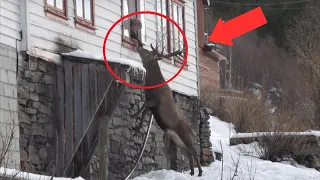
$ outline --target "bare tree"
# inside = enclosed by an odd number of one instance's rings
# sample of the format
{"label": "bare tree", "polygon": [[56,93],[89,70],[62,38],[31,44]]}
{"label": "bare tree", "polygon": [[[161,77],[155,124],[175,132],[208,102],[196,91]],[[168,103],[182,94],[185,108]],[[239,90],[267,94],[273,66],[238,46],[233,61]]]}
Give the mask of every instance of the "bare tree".
{"label": "bare tree", "polygon": [[[319,18],[320,14],[320,10],[316,8],[311,9],[307,9],[302,13],[300,17],[293,20],[292,24],[294,24],[293,28],[289,29],[286,38],[288,45],[291,50],[298,58],[298,62],[303,73],[305,82],[305,92],[304,97],[305,101],[310,103],[303,103],[310,108],[313,108],[313,124],[319,128],[320,128],[320,30],[320,22]],[[320,5],[320,1],[312,1],[310,6],[316,7]]]}

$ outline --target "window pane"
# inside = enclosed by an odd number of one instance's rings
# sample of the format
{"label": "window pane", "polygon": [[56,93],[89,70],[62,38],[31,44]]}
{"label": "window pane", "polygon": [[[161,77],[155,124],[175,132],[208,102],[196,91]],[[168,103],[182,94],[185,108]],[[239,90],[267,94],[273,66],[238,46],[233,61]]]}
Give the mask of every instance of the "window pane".
{"label": "window pane", "polygon": [[[178,21],[179,25],[183,31],[183,11],[181,7],[178,7]],[[183,40],[182,35],[179,31],[179,48],[181,49],[183,46]]]}
{"label": "window pane", "polygon": [[183,29],[183,11],[181,7],[178,7],[178,18],[179,16],[178,22],[182,29]]}
{"label": "window pane", "polygon": [[77,16],[83,17],[83,7],[82,0],[76,0],[76,12]]}
{"label": "window pane", "polygon": [[64,10],[63,5],[63,0],[56,0],[56,8],[58,8],[62,10]]}
{"label": "window pane", "polygon": [[52,5],[50,6],[54,6],[54,0],[47,0],[47,4]]}
{"label": "window pane", "polygon": [[128,8],[129,13],[132,13],[137,11],[136,6],[136,0],[127,0],[128,6],[129,10]]}
{"label": "window pane", "polygon": [[[145,24],[146,19],[144,14],[142,14],[140,15],[142,24],[141,35],[141,39],[144,44],[146,41],[146,22]],[[145,0],[140,0],[140,11],[144,11],[145,9]]]}
{"label": "window pane", "polygon": [[84,0],[85,4],[85,19],[90,20],[91,20],[91,0]]}
{"label": "window pane", "polygon": [[[129,19],[125,19],[127,20],[123,21],[123,35],[129,37]],[[123,10],[123,15],[127,15],[128,13],[128,5],[127,0],[122,0]]]}
{"label": "window pane", "polygon": [[[177,45],[178,40],[177,42],[178,34],[179,32],[177,27],[174,25],[172,26],[173,32],[173,49],[174,51],[177,50],[177,46],[178,44]],[[177,23],[178,23],[177,20],[178,19],[177,14],[178,16],[177,12],[178,14],[177,10],[177,6],[174,4],[173,3],[172,10],[173,16],[173,20]]]}

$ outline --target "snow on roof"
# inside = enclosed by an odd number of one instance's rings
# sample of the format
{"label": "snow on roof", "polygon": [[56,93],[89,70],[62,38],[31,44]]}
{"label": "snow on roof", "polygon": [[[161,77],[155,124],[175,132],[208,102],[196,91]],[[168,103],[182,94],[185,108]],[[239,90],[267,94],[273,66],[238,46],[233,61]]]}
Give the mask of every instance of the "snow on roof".
{"label": "snow on roof", "polygon": [[[36,180],[51,180],[51,176],[48,176],[36,174],[19,171],[18,170],[1,167],[0,168],[0,177],[4,177],[16,179]],[[83,178],[79,177],[72,179],[72,178],[54,177],[53,176],[52,180],[84,180]]]}
{"label": "snow on roof", "polygon": [[[108,57],[107,60],[108,62],[112,62],[121,64],[130,66],[132,68],[143,72],[144,74],[146,71],[144,67],[143,67],[142,63],[141,63],[137,61],[123,58],[119,57]],[[62,53],[62,55],[66,56],[70,56],[84,58],[98,60],[102,60],[103,62],[104,58],[103,55],[99,54],[95,54],[88,52],[80,50],[75,50],[75,51],[68,53]]]}

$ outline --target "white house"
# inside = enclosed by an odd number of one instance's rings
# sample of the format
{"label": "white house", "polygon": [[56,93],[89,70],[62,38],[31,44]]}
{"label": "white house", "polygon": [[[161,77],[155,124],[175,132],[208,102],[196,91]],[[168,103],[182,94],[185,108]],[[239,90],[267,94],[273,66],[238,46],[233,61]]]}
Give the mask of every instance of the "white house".
{"label": "white house", "polygon": [[[0,0],[0,40],[1,46],[0,50],[1,54],[0,65],[0,103],[1,122],[6,121],[8,110],[8,103],[13,106],[11,110],[15,113],[14,117],[17,123],[17,99],[16,74],[17,59],[22,52],[54,63],[58,63],[62,60],[56,51],[56,38],[59,38],[76,43],[85,51],[97,54],[102,54],[103,41],[107,32],[114,22],[121,18],[122,16],[132,12],[145,10],[158,12],[168,16],[177,22],[184,31],[186,35],[188,43],[188,53],[187,66],[181,72],[169,85],[173,90],[187,95],[198,96],[198,87],[199,81],[196,30],[197,25],[196,18],[196,1],[190,0]],[[143,15],[138,17],[143,21],[143,27],[141,31],[142,39],[146,45],[158,43],[166,46],[169,52],[181,47],[183,43],[182,37],[178,30],[172,23],[168,22],[163,18],[152,15]],[[119,23],[111,33],[107,43],[107,52],[108,56],[129,58],[140,62],[140,56],[131,48],[128,27],[125,23]],[[179,71],[182,61],[169,60],[159,62],[163,73],[166,79],[170,78]],[[16,162],[19,162],[19,156],[16,156]]]}

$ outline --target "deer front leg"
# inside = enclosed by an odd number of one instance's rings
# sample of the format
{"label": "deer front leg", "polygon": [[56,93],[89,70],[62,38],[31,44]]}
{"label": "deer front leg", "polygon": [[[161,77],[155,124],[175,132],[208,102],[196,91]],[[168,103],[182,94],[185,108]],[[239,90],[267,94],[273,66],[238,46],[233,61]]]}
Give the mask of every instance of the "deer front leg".
{"label": "deer front leg", "polygon": [[147,101],[143,104],[141,108],[139,109],[138,110],[135,114],[131,115],[131,118],[137,118],[139,115],[145,108],[155,106],[155,103],[153,101],[149,100],[150,101]]}

